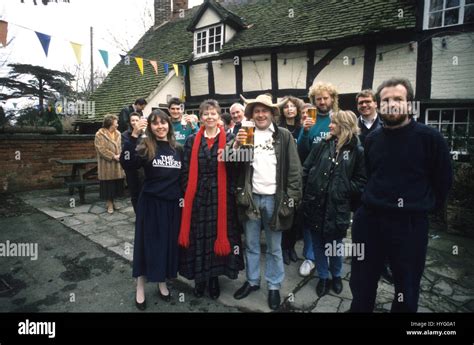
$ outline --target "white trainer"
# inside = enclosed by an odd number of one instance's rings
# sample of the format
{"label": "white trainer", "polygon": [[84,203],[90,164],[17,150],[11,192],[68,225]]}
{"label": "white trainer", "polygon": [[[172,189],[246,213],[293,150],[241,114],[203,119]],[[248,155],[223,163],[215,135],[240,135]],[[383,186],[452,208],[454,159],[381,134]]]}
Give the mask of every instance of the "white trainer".
{"label": "white trainer", "polygon": [[311,271],[315,268],[315,264],[310,260],[304,260],[299,269],[299,273],[301,276],[305,276],[305,277],[310,275]]}

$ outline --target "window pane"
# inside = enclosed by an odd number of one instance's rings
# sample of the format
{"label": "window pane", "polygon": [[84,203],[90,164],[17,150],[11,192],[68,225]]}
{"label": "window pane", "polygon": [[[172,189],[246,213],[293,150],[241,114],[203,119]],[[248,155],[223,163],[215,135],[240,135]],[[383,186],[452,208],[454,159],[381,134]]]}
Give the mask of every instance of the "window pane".
{"label": "window pane", "polygon": [[431,0],[430,3],[430,13],[431,11],[442,10],[443,8],[443,0]]}
{"label": "window pane", "polygon": [[442,24],[442,13],[444,12],[437,12],[429,15],[429,28],[440,27]]}
{"label": "window pane", "polygon": [[456,109],[455,115],[455,119],[456,123],[464,122],[468,122],[468,110],[466,109]]}
{"label": "window pane", "polygon": [[439,131],[439,126],[436,124],[429,124],[429,126]]}
{"label": "window pane", "polygon": [[464,15],[464,23],[470,23],[474,22],[474,5],[469,5],[471,6],[465,6]]}
{"label": "window pane", "polygon": [[214,33],[215,29],[214,28],[210,28],[209,31],[209,35],[210,37],[215,35],[215,31]]}
{"label": "window pane", "polygon": [[216,51],[220,50],[221,46],[220,42],[218,43],[216,43]]}
{"label": "window pane", "polygon": [[428,113],[428,123],[438,123],[439,121],[439,110],[429,110]]}
{"label": "window pane", "polygon": [[453,110],[442,110],[441,115],[441,122],[444,123],[452,123],[453,121]]}
{"label": "window pane", "polygon": [[467,140],[464,138],[454,138],[453,141],[453,145],[452,149],[453,151],[457,151],[466,152],[467,150]]}
{"label": "window pane", "polygon": [[209,44],[213,44],[214,42],[214,38],[215,37],[211,36],[209,38]]}
{"label": "window pane", "polygon": [[209,53],[215,52],[214,51],[214,45],[212,44],[210,45],[209,46]]}
{"label": "window pane", "polygon": [[459,6],[459,0],[447,0],[446,3],[446,8],[455,7]]}
{"label": "window pane", "polygon": [[451,139],[452,135],[452,125],[450,124],[442,124],[441,127],[441,132],[445,138]]}
{"label": "window pane", "polygon": [[467,5],[470,4],[474,4],[474,0],[465,0],[465,4]]}
{"label": "window pane", "polygon": [[458,24],[459,18],[459,8],[454,9],[445,11],[445,13],[444,26]]}
{"label": "window pane", "polygon": [[454,129],[456,138],[457,137],[465,138],[467,135],[467,125],[463,124],[457,125],[459,124],[455,124]]}
{"label": "window pane", "polygon": [[199,45],[197,48],[197,54],[201,54],[201,48]]}
{"label": "window pane", "polygon": [[203,31],[205,32],[202,32],[202,36],[204,40],[207,36],[207,32]]}
{"label": "window pane", "polygon": [[220,26],[216,28],[216,33],[217,35],[221,34],[221,27]]}

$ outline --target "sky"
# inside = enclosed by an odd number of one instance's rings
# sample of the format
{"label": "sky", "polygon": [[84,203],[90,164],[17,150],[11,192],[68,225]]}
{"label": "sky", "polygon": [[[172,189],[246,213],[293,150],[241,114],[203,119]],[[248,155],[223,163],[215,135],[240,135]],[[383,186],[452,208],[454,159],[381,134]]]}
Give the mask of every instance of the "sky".
{"label": "sky", "polygon": [[[90,27],[94,27],[94,67],[105,73],[109,72],[120,59],[120,54],[124,53],[122,47],[130,49],[154,22],[153,0],[69,0],[68,4],[61,0],[44,5],[38,0],[38,5],[34,5],[33,0],[6,0],[1,0],[0,7],[0,19],[9,23],[8,30],[7,42],[12,42],[5,47],[0,47],[0,76],[6,76],[8,70],[7,63],[20,63],[38,65],[51,69],[73,72],[79,67],[86,71],[90,71]],[[35,31],[52,36],[47,57],[44,52],[40,42],[36,35]],[[78,64],[70,42],[82,44],[82,64]],[[105,66],[98,49],[109,51],[109,68]],[[189,0],[189,8],[201,4],[203,0]]]}

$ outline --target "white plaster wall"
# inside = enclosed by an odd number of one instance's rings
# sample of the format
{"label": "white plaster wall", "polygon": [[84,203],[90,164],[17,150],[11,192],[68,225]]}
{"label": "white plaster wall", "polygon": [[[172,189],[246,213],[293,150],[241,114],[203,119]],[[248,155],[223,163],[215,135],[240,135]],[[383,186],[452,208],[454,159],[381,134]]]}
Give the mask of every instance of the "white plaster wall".
{"label": "white plaster wall", "polygon": [[[307,62],[307,54],[305,51],[292,53],[278,54],[278,85],[280,89],[302,89],[306,88]],[[286,58],[286,64],[284,63]]]}
{"label": "white plaster wall", "polygon": [[271,55],[259,55],[257,56],[247,56],[241,58],[243,79],[243,92],[271,89]]}
{"label": "white plaster wall", "polygon": [[[433,55],[432,72],[431,99],[462,99],[466,98],[470,99],[474,98],[474,33],[464,33],[459,35],[453,36],[437,37],[432,39],[432,51]],[[446,48],[442,48],[442,40],[444,37],[446,41]]]}
{"label": "white plaster wall", "polygon": [[[374,91],[383,81],[391,78],[392,77],[400,77],[407,78],[412,84],[415,91],[416,88],[417,49],[417,43],[413,45],[414,50],[410,52],[409,42],[400,44],[378,45],[376,51],[376,60],[374,74],[373,87]],[[380,53],[382,53],[382,59],[380,62],[379,57]]]}
{"label": "white plaster wall", "polygon": [[173,76],[163,83],[160,84],[147,98],[148,103],[144,110],[144,115],[148,116],[151,112],[153,107],[156,107],[160,104],[166,104],[168,100],[168,95],[171,95],[171,97],[177,97],[179,98],[183,95],[185,87],[184,81],[182,76],[173,75]]}
{"label": "white plaster wall", "polygon": [[208,8],[204,13],[196,26],[196,30],[197,29],[220,22],[220,18],[216,12],[212,9]]}
{"label": "white plaster wall", "polygon": [[[360,91],[362,85],[364,57],[365,50],[363,46],[353,46],[355,47],[350,47],[344,50],[325,67],[313,82],[328,82],[334,85],[339,93],[355,93]],[[354,66],[352,64],[352,57],[356,58]],[[323,56],[321,51],[318,51],[318,56]]]}
{"label": "white plaster wall", "polygon": [[227,59],[225,60],[218,60],[213,62],[214,81],[215,87],[215,92],[218,94],[236,94],[236,87],[235,68],[233,60]]}
{"label": "white plaster wall", "polygon": [[208,77],[207,63],[203,64],[191,65],[189,70],[190,74],[190,88],[191,96],[202,95],[209,94]]}

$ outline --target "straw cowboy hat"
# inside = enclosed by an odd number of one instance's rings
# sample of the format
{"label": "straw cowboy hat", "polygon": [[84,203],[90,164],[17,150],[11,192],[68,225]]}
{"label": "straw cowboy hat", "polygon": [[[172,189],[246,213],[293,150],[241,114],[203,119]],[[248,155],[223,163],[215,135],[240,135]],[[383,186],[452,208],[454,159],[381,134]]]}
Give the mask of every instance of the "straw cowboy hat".
{"label": "straw cowboy hat", "polygon": [[252,118],[253,109],[256,104],[261,104],[269,108],[273,111],[273,116],[277,118],[280,114],[279,107],[278,103],[272,103],[272,99],[271,95],[267,94],[263,94],[258,96],[256,97],[258,98],[251,100],[247,99],[240,95],[241,98],[244,102],[246,106],[245,107],[245,116],[247,119]]}

